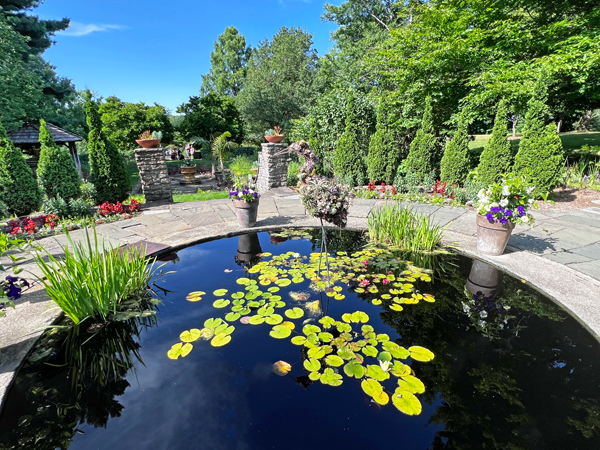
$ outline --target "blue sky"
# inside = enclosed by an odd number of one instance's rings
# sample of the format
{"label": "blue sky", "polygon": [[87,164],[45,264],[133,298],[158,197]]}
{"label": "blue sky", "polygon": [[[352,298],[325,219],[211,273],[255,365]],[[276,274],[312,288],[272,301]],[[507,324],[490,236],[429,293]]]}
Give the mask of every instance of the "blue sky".
{"label": "blue sky", "polygon": [[[281,26],[302,28],[314,34],[313,41],[319,55],[325,54],[330,46],[330,31],[334,29],[334,24],[321,22],[324,0],[257,0],[253,1],[235,0],[175,0],[170,2],[151,0],[47,0],[32,12],[44,19],[70,18],[72,26],[65,32],[56,34],[57,43],[44,54],[45,58],[56,67],[58,75],[70,77],[79,89],[88,88],[104,97],[115,95],[125,101],[132,102],[159,103],[175,112],[176,107],[198,93],[201,85],[201,75],[207,73],[210,67],[210,54],[214,42],[227,26],[235,26],[246,38],[248,44],[255,46],[261,41],[274,35]],[[339,5],[342,0],[330,2]]]}

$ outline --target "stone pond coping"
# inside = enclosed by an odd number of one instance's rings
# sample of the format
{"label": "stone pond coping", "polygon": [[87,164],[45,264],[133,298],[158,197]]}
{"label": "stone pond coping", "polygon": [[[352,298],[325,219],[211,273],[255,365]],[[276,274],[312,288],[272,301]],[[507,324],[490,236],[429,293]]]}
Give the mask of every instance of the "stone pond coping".
{"label": "stone pond coping", "polygon": [[[430,215],[435,222],[445,227],[444,242],[460,253],[485,261],[517,277],[547,295],[571,314],[595,337],[600,340],[600,245],[600,208],[590,208],[583,210],[536,214],[536,230],[517,226],[505,254],[496,257],[479,254],[476,249],[475,213],[467,209],[418,204],[412,204],[413,209]],[[204,202],[176,203],[158,203],[146,206],[141,215],[128,220],[96,226],[98,234],[114,247],[143,241],[152,243],[158,255],[178,250],[190,245],[249,232],[238,227],[230,200],[215,200]],[[0,410],[17,371],[43,332],[43,328],[55,322],[62,314],[46,296],[42,286],[38,284],[28,291],[17,301],[15,310],[9,309],[7,317],[0,318]],[[296,193],[287,189],[275,189],[260,198],[258,225],[250,232],[268,231],[284,227],[319,227],[319,221],[306,214]],[[366,218],[372,209],[384,204],[385,200],[355,199],[349,213],[348,229],[365,230],[367,226]],[[60,256],[67,239],[63,234],[38,240],[52,255]],[[22,263],[24,277],[28,272],[32,278],[40,274],[30,255]],[[82,239],[83,232],[78,230],[71,233],[74,240]]]}

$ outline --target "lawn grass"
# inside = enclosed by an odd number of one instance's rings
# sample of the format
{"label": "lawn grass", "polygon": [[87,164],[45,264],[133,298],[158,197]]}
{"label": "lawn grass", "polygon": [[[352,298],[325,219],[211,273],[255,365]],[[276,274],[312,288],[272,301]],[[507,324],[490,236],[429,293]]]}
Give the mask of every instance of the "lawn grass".
{"label": "lawn grass", "polygon": [[177,194],[173,195],[174,202],[184,202],[201,201],[205,201],[219,199],[224,199],[229,198],[229,191],[215,191],[213,192],[207,192],[191,194]]}

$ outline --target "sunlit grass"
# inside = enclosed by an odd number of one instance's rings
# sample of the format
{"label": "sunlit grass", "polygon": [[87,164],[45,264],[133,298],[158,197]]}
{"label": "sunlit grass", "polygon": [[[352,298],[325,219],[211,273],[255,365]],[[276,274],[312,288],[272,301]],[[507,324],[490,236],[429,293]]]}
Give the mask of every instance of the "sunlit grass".
{"label": "sunlit grass", "polygon": [[224,199],[229,198],[229,191],[215,191],[213,192],[208,192],[188,194],[177,194],[173,195],[174,202],[182,202],[205,201],[219,199]]}

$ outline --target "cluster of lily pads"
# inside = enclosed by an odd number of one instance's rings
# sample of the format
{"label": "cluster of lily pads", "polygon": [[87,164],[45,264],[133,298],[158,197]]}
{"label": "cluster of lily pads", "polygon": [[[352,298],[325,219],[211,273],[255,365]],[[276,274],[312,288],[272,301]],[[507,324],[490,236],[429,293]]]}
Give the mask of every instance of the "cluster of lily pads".
{"label": "cluster of lily pads", "polygon": [[[290,252],[275,256],[269,253],[260,254],[264,259],[248,270],[250,277],[240,277],[236,281],[241,290],[230,293],[226,288],[213,291],[213,307],[227,311],[222,318],[211,318],[205,321],[203,328],[187,330],[180,334],[180,342],[172,346],[168,353],[168,358],[175,359],[187,356],[193,348],[192,343],[200,339],[209,340],[212,346],[220,347],[230,342],[235,329],[234,322],[252,325],[266,324],[272,326],[269,335],[277,339],[291,338],[291,343],[302,348],[303,366],[310,380],[337,387],[343,383],[343,376],[360,379],[363,391],[379,404],[384,405],[391,401],[402,412],[412,415],[421,413],[421,404],[415,394],[424,393],[424,385],[415,375],[411,367],[402,362],[409,358],[423,362],[430,361],[435,356],[428,349],[415,345],[407,349],[390,340],[388,334],[377,334],[372,326],[368,324],[369,316],[364,312],[346,313],[338,320],[323,314],[318,301],[308,302],[310,294],[303,292],[290,292],[290,297],[298,303],[290,308],[280,294],[282,288],[310,280],[312,290],[323,292],[333,300],[344,300],[342,284],[362,296],[369,296],[371,303],[401,312],[404,304],[418,304],[421,300],[434,302],[433,296],[415,291],[414,281],[431,281],[431,275],[409,263],[397,260],[389,250],[373,248],[349,254],[338,251],[327,269],[323,267],[323,254],[311,252],[310,257]],[[274,373],[285,375],[292,369],[291,365],[279,360],[274,366]],[[313,315],[315,306],[319,314],[318,325],[310,318],[303,322],[298,332],[294,321]],[[202,291],[193,291],[186,297],[193,302],[202,300],[206,293]],[[399,274],[371,272],[387,264]],[[392,390],[381,384],[390,379],[398,379]]]}

